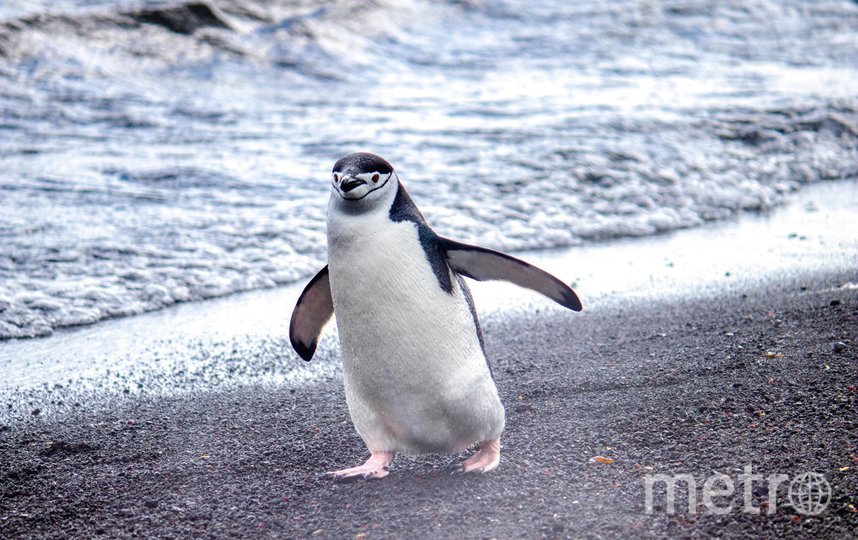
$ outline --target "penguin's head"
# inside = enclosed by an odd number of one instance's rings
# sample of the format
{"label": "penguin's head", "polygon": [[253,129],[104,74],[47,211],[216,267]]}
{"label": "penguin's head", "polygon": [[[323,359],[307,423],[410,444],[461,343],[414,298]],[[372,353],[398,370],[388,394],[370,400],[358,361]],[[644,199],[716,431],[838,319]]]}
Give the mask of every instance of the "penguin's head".
{"label": "penguin's head", "polygon": [[332,197],[339,197],[347,204],[363,201],[370,203],[381,198],[391,190],[395,191],[398,183],[398,179],[391,164],[384,159],[372,153],[360,152],[347,155],[337,161],[332,169],[332,182],[333,188]]}

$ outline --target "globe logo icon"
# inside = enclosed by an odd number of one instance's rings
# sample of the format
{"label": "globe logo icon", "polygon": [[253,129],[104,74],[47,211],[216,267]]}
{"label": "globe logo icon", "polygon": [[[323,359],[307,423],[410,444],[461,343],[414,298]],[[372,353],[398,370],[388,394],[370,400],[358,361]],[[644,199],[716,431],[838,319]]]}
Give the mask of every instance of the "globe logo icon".
{"label": "globe logo icon", "polygon": [[821,474],[814,472],[807,472],[795,477],[790,484],[788,491],[788,495],[791,506],[800,514],[813,516],[822,513],[827,507],[831,498],[831,488],[825,477]]}

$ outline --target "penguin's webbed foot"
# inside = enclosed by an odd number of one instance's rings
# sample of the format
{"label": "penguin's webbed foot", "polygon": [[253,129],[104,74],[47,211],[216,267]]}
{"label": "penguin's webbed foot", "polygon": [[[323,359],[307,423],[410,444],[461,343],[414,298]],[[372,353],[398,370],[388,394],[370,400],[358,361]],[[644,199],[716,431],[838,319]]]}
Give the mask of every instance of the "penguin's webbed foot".
{"label": "penguin's webbed foot", "polygon": [[490,472],[498,467],[500,460],[500,438],[483,442],[476,453],[466,460],[462,462],[453,470],[453,474],[462,474],[474,472],[485,473]]}
{"label": "penguin's webbed foot", "polygon": [[395,453],[390,451],[372,453],[369,459],[362,465],[354,467],[326,473],[325,476],[332,478],[338,482],[348,482],[356,480],[360,478],[367,479],[379,479],[383,478],[389,474],[389,467],[395,457]]}

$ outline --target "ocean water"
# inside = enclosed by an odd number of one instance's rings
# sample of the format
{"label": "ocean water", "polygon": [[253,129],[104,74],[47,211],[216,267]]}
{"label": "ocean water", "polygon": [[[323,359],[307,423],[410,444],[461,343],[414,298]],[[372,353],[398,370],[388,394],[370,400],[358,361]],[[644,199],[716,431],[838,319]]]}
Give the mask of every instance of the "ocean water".
{"label": "ocean water", "polygon": [[0,339],[49,335],[56,329],[304,279],[325,263],[324,219],[331,165],[345,153],[368,149],[390,159],[435,230],[453,238],[503,250],[546,249],[692,227],[779,205],[804,184],[858,177],[858,2],[842,0],[613,1],[337,0],[165,2],[12,0],[0,3]]}

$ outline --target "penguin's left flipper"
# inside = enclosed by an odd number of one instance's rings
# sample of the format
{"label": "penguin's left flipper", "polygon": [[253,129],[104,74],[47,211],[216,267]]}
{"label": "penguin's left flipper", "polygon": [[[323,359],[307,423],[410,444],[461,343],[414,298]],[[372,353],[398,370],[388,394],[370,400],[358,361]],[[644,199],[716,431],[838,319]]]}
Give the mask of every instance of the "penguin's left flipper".
{"label": "penguin's left flipper", "polygon": [[293,311],[290,324],[290,340],[293,347],[303,360],[310,361],[318,344],[318,339],[325,325],[332,316],[334,312],[327,265],[313,277],[313,278],[304,289]]}
{"label": "penguin's left flipper", "polygon": [[449,266],[458,273],[478,281],[495,280],[504,280],[540,293],[563,306],[575,311],[582,311],[582,305],[577,295],[569,286],[550,274],[530,264],[506,254],[477,246],[460,243],[446,238],[438,237],[438,242],[445,254]]}

